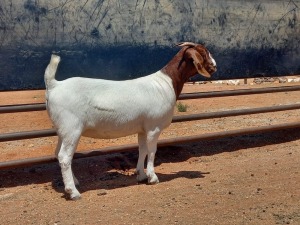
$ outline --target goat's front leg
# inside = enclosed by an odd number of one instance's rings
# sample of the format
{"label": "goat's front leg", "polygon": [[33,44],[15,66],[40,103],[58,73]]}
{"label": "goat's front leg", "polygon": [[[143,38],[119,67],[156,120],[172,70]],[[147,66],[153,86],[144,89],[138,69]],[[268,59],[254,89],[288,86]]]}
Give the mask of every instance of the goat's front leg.
{"label": "goat's front leg", "polygon": [[147,167],[147,171],[148,183],[150,184],[154,184],[159,183],[159,181],[157,175],[155,174],[154,165],[155,156],[157,149],[157,144],[158,138],[161,132],[160,129],[156,128],[156,129],[147,133],[147,142],[148,150]]}
{"label": "goat's front leg", "polygon": [[148,179],[148,178],[144,170],[145,163],[145,159],[147,155],[147,136],[143,133],[139,133],[141,134],[138,134],[139,153],[138,161],[136,169],[137,176],[137,180],[138,182],[142,182]]}

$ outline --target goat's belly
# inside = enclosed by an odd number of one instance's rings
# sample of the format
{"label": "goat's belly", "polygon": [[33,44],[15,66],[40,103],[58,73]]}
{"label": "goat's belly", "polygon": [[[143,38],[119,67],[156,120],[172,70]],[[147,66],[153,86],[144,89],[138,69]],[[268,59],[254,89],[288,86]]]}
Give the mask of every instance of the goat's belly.
{"label": "goat's belly", "polygon": [[82,136],[94,138],[107,139],[109,139],[123,137],[131,135],[138,133],[141,133],[142,131],[143,130],[138,127],[132,127],[128,126],[124,127],[125,126],[120,126],[118,127],[109,128],[105,127],[89,128],[88,128],[83,131]]}

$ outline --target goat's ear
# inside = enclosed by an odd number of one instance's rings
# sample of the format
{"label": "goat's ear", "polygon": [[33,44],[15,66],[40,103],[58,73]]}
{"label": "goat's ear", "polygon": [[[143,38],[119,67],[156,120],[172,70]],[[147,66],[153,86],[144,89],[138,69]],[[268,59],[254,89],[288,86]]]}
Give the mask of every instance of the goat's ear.
{"label": "goat's ear", "polygon": [[204,61],[204,59],[203,58],[198,51],[193,48],[189,48],[186,53],[190,59],[191,58],[193,61],[193,63],[198,73],[204,76],[205,77],[209,78],[211,77],[210,72],[209,74],[203,65]]}
{"label": "goat's ear", "polygon": [[176,44],[175,45],[175,46],[184,47],[185,46],[194,47],[197,45],[195,43],[189,42],[181,42]]}

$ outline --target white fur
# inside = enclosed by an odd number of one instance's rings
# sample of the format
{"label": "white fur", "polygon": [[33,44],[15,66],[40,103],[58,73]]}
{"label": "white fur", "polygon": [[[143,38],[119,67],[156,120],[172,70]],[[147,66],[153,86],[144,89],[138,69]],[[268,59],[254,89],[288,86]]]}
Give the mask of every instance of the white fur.
{"label": "white fur", "polygon": [[[79,183],[71,170],[71,162],[81,136],[86,136],[96,138],[115,138],[138,133],[139,155],[136,171],[138,181],[148,180],[148,183],[154,184],[159,182],[154,170],[154,162],[158,138],[163,129],[170,125],[173,115],[174,108],[176,101],[176,95],[171,77],[163,73],[166,69],[138,79],[123,81],[112,81],[106,80],[75,77],[62,81],[55,80],[55,74],[60,60],[59,56],[52,55],[50,62],[45,71],[46,97],[46,103],[48,112],[57,130],[59,139],[56,151],[56,155],[60,164],[66,192],[70,194],[71,199],[76,199],[80,198],[80,194],[74,185]],[[216,71],[216,63],[209,52],[209,54],[214,69],[209,72]],[[178,46],[195,46],[197,45],[189,42],[184,42]],[[144,162],[147,155],[147,169],[145,174],[144,167]],[[172,62],[169,66],[178,66],[177,63]],[[211,76],[204,68],[205,76]],[[188,74],[189,70],[184,72]],[[186,81],[183,80],[178,83]]]}
{"label": "white fur", "polygon": [[[158,183],[159,181],[154,171],[154,160],[157,147],[158,138],[162,130],[171,124],[176,98],[171,78],[160,71],[142,78],[124,81],[112,81],[106,80],[75,77],[62,81],[56,81],[54,77],[60,58],[57,56],[52,56],[50,63],[47,68],[45,74],[45,82],[47,87],[46,96],[47,108],[49,115],[57,129],[59,140],[56,152],[61,168],[66,192],[70,194],[71,199],[76,199],[80,198],[80,194],[74,185],[78,183],[71,169],[71,161],[81,135],[96,138],[115,138],[138,133],[139,155],[137,166],[137,177],[138,181],[148,180],[151,184]],[[144,172],[144,161],[148,154],[147,173]]]}
{"label": "white fur", "polygon": [[213,64],[213,66],[217,67],[215,66],[217,66],[215,59],[212,57],[210,52],[209,51],[209,56]]}

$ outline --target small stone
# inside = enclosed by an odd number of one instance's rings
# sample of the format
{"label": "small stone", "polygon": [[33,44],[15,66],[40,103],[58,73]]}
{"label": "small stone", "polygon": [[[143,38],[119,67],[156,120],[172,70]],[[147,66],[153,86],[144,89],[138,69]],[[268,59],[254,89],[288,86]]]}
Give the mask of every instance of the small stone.
{"label": "small stone", "polygon": [[106,195],[107,193],[107,191],[103,189],[104,190],[98,190],[100,191],[96,194],[99,196]]}
{"label": "small stone", "polygon": [[144,209],[142,209],[139,213],[140,214],[148,212]]}
{"label": "small stone", "polygon": [[9,194],[0,195],[0,202],[2,200],[6,200],[12,197],[13,195],[13,193],[7,193]]}

